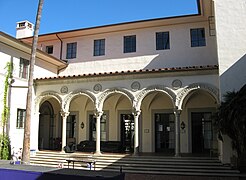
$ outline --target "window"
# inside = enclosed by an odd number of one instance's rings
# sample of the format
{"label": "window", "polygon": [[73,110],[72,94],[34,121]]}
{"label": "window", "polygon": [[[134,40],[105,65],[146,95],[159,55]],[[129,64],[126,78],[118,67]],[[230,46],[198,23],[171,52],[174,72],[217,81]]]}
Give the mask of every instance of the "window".
{"label": "window", "polygon": [[[93,114],[89,114],[89,140],[92,141],[96,141],[96,119]],[[101,131],[100,133],[101,141],[106,141],[107,139],[107,116],[108,115],[104,114],[101,116],[100,125],[100,131]]]}
{"label": "window", "polygon": [[24,109],[17,109],[17,119],[16,128],[24,128],[24,123],[26,116],[26,110]]}
{"label": "window", "polygon": [[25,27],[25,22],[21,22],[20,24],[19,22],[19,27]]}
{"label": "window", "polygon": [[51,54],[53,54],[53,46],[46,46],[46,53]]}
{"label": "window", "polygon": [[32,28],[32,24],[28,23],[28,27],[31,28]]}
{"label": "window", "polygon": [[77,43],[76,42],[74,43],[68,43],[67,46],[67,52],[66,57],[67,59],[71,59],[76,58]]}
{"label": "window", "polygon": [[127,53],[136,52],[136,35],[131,35],[133,36],[124,36],[124,53]]}
{"label": "window", "polygon": [[28,77],[29,65],[29,61],[23,58],[20,58],[20,66],[19,77],[22,78],[27,79]]}
{"label": "window", "polygon": [[205,29],[203,28],[199,28],[195,29],[191,29],[190,31],[191,37],[191,47],[193,47],[206,46],[205,33]]}
{"label": "window", "polygon": [[156,50],[161,50],[170,49],[169,34],[169,32],[157,32],[156,35]]}
{"label": "window", "polygon": [[101,39],[97,40],[94,40],[94,56],[100,56],[105,55],[105,39]]}
{"label": "window", "polygon": [[67,131],[66,134],[67,138],[75,138],[76,136],[76,115],[69,115],[67,119],[67,123],[66,130]]}

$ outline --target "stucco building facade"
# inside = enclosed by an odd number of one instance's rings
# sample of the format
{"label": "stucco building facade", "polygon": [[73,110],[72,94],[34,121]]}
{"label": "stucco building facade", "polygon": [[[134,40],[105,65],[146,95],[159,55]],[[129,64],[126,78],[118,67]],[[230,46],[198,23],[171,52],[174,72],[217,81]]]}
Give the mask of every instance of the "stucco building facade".
{"label": "stucco building facade", "polygon": [[[241,64],[238,68],[245,66],[245,36],[242,23],[242,14],[237,25],[233,18],[223,19],[233,13],[245,12],[245,5],[243,0],[238,3],[233,10],[228,10],[229,14],[224,14],[225,7],[229,7],[230,1],[198,1],[198,3],[198,13],[193,15],[155,19],[124,23],[40,35],[38,44],[40,52],[45,51],[44,58],[51,58],[55,66],[43,66],[44,70],[35,69],[36,77],[34,89],[35,93],[31,126],[31,149],[38,150],[60,150],[71,142],[77,144],[84,141],[94,142],[95,154],[100,155],[102,151],[101,143],[110,141],[119,142],[123,153],[159,153],[165,155],[181,156],[187,154],[205,155],[210,156],[212,152],[219,156],[222,162],[226,163],[230,161],[231,151],[229,142],[221,142],[217,140],[217,135],[211,116],[219,106],[222,94],[227,90],[240,88],[245,83],[245,73],[231,86],[227,86],[229,76],[223,76],[228,72],[234,73],[239,69],[231,71],[232,64],[236,62]],[[237,26],[240,32],[240,36],[233,36],[231,42],[238,42],[242,37],[242,42],[237,47],[229,49],[225,44],[228,31],[234,34],[227,26],[227,20]],[[19,33],[20,41],[29,44],[33,41],[31,37],[22,37],[23,33]],[[10,134],[15,137],[16,128],[13,124],[10,128]],[[10,123],[15,124],[16,118],[12,112]],[[18,31],[22,22],[18,22],[17,27]]]}

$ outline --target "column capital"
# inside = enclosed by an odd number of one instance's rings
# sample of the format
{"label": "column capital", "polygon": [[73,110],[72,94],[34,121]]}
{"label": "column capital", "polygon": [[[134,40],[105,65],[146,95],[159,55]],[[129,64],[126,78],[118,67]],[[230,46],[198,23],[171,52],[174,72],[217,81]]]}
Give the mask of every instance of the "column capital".
{"label": "column capital", "polygon": [[139,116],[141,114],[141,110],[136,110],[135,108],[132,112],[133,115],[135,116]]}
{"label": "column capital", "polygon": [[174,108],[174,114],[176,115],[180,115],[182,111],[182,109]]}
{"label": "column capital", "polygon": [[101,117],[103,115],[103,111],[100,111],[96,110],[95,112],[94,110],[94,115],[97,119],[97,117]]}
{"label": "column capital", "polygon": [[62,117],[66,117],[69,116],[70,112],[66,112],[62,111],[60,113]]}

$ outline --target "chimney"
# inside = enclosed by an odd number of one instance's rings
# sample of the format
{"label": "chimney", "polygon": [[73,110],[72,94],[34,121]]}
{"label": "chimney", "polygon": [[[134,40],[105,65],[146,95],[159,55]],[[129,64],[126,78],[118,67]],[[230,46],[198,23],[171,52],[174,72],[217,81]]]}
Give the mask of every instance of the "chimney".
{"label": "chimney", "polygon": [[17,39],[22,38],[29,37],[33,36],[34,29],[34,25],[28,21],[26,20],[24,21],[17,22],[16,33],[16,37]]}

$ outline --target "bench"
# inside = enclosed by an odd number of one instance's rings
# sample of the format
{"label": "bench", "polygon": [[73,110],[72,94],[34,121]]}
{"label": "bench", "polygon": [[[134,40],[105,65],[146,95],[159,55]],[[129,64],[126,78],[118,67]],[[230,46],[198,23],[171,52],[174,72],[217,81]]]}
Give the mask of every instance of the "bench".
{"label": "bench", "polygon": [[75,157],[71,157],[65,160],[68,162],[68,167],[69,169],[69,164],[72,163],[73,165],[73,170],[74,168],[74,163],[77,162],[81,163],[85,163],[89,164],[89,166],[91,171],[92,165],[94,166],[94,170],[95,170],[95,166],[96,162],[95,160],[89,158]]}
{"label": "bench", "polygon": [[[118,153],[123,152],[122,143],[119,141],[101,141],[101,151],[104,152],[109,152]],[[81,141],[77,146],[77,151],[86,152],[94,152],[96,149],[96,143],[95,141],[91,141],[85,140],[86,141]]]}

